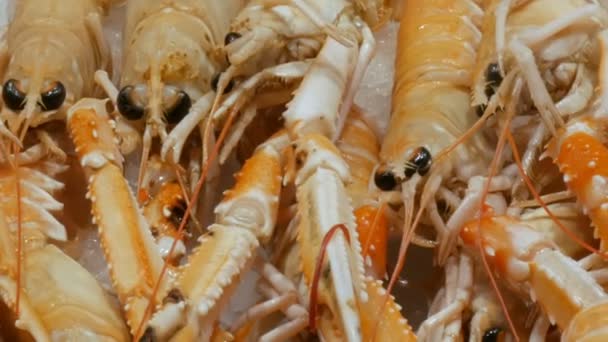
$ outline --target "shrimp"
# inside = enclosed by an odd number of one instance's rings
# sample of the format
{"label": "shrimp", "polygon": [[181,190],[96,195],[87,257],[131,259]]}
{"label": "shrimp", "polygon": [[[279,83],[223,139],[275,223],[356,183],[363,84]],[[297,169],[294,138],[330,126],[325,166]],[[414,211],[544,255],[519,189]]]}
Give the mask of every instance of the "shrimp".
{"label": "shrimp", "polygon": [[[295,182],[298,194],[298,230],[303,236],[302,244],[307,244],[304,263],[311,277],[314,269],[313,253],[321,248],[321,237],[329,232],[332,224],[344,224],[353,240],[348,241],[341,235],[327,244],[332,281],[323,277],[322,295],[313,296],[315,309],[319,298],[326,324],[320,330],[329,334],[337,327],[349,341],[361,341],[359,315],[366,315],[352,304],[366,299],[363,262],[350,204],[343,185],[349,178],[347,167],[330,139],[340,130],[338,116],[344,98],[348,96],[353,83],[353,73],[357,73],[362,47],[344,44],[328,36],[315,60],[307,62],[294,62],[274,67],[276,73],[287,70],[288,77],[294,75],[303,79],[284,113],[287,141],[291,143],[298,168],[294,178],[284,177],[283,182]],[[191,311],[190,305],[196,305],[196,314],[206,322],[214,322],[219,306],[233,287],[235,278],[252,259],[256,245],[268,239],[273,229],[263,228],[274,219],[267,211],[278,204],[274,194],[260,196],[260,189],[248,191],[256,184],[250,184],[251,174],[257,174],[266,170],[256,166],[241,174],[244,184],[216,208],[221,227],[239,227],[244,229],[225,229],[218,227],[218,231],[227,234],[239,234],[244,241],[221,235],[222,244],[212,243],[218,233],[213,232],[208,242],[217,247],[209,254],[206,248],[201,248],[182,271],[187,282],[183,283],[186,298],[178,301],[178,307],[166,306],[154,315],[144,333],[156,336],[174,336],[174,333],[207,336],[212,332],[207,323],[203,326],[190,324],[184,327],[164,319],[178,309],[183,315]],[[239,99],[225,106],[228,99],[223,104],[221,118],[227,120],[217,141],[208,157],[203,157],[205,165],[177,233],[182,232],[199,194],[212,162],[217,156],[233,120],[245,101]],[[333,5],[341,9],[337,28],[352,41],[374,42],[371,30],[345,2],[337,1]],[[321,204],[328,198],[335,198],[339,206],[335,214],[327,212],[327,208]],[[224,256],[221,263],[206,263],[216,252]],[[221,274],[211,282],[197,280],[217,272]],[[200,274],[201,263],[215,270],[205,275]],[[208,120],[204,137],[210,137],[212,121]],[[241,84],[246,91],[256,87],[246,81]],[[251,109],[244,109],[243,114],[251,118]],[[314,97],[317,105],[310,107],[310,97]],[[155,299],[150,301],[148,312],[153,310]],[[245,203],[237,208],[233,205],[241,200]],[[159,294],[155,291],[149,296],[156,299]],[[310,277],[306,283],[315,289]],[[162,278],[165,267],[157,284],[165,282]],[[229,98],[239,90],[234,88]],[[241,246],[234,249],[236,242]]]}
{"label": "shrimp", "polygon": [[0,133],[19,145],[29,128],[38,126],[46,122],[64,119],[67,108],[82,97],[95,95],[94,71],[101,69],[111,69],[111,60],[109,50],[103,36],[101,20],[109,5],[109,0],[71,0],[67,1],[49,0],[26,0],[17,2],[14,17],[9,26],[6,38],[6,49],[0,49],[0,60],[7,60],[6,69],[2,75],[2,104]]}
{"label": "shrimp", "polygon": [[[106,73],[98,72],[95,77],[114,103],[120,115],[114,115],[118,122],[127,122],[130,128],[129,132],[137,137],[128,139],[142,141],[142,153],[137,180],[137,197],[141,205],[148,208],[155,205],[155,198],[162,201],[167,192],[157,192],[179,185],[182,193],[173,198],[182,197],[176,202],[186,202],[189,195],[188,182],[185,178],[196,178],[181,172],[180,159],[167,159],[159,152],[167,141],[168,129],[173,128],[183,142],[190,136],[190,131],[184,132],[174,126],[183,121],[188,125],[194,123],[190,117],[208,113],[213,95],[212,84],[214,75],[224,66],[225,60],[217,50],[230,22],[244,4],[244,0],[233,0],[221,2],[184,0],[171,2],[159,0],[150,1],[128,0],[126,11],[127,18],[124,33],[123,57],[119,90],[114,87]],[[159,229],[158,219],[166,214],[157,212],[154,218],[155,234],[165,256],[176,237],[176,229]],[[177,249],[170,259],[177,260],[186,252],[183,242],[179,236]],[[189,165],[200,161],[200,156],[190,155]],[[153,140],[160,138],[160,150],[153,149]],[[153,171],[162,169],[167,177],[155,179],[159,174]],[[211,192],[216,190],[217,184],[210,184]],[[212,180],[220,171],[214,169]],[[190,173],[196,169],[188,167],[186,171]],[[154,214],[148,209],[147,214]],[[195,126],[200,122],[194,121]]]}
{"label": "shrimp", "polygon": [[[471,110],[469,92],[476,55],[476,49],[482,36],[475,23],[479,23],[484,15],[482,9],[470,0],[443,1],[409,1],[404,5],[396,63],[396,77],[389,129],[383,141],[380,153],[380,164],[375,173],[374,182],[379,189],[386,192],[395,191],[401,184],[401,198],[405,212],[405,228],[403,237],[408,239],[414,228],[414,204],[418,186],[425,175],[426,181],[422,193],[417,222],[422,210],[426,210],[438,235],[438,261],[444,263],[451,249],[449,229],[437,209],[437,200],[443,199],[448,203],[455,203],[442,194],[453,193],[444,183],[454,178],[465,182],[473,176],[485,174],[491,153],[484,138],[478,133],[465,143],[460,144],[450,154],[434,161],[443,149],[460,141],[459,137],[478,120]],[[403,243],[397,267],[391,280],[392,284],[403,263],[406,243]],[[413,49],[419,53],[410,53]]]}
{"label": "shrimp", "polygon": [[[123,35],[124,39],[122,70],[120,81],[120,90],[116,89],[109,79],[106,73],[101,72],[96,75],[97,80],[115,104],[121,116],[132,124],[142,134],[142,156],[138,180],[138,196],[146,199],[150,194],[142,186],[144,175],[151,151],[153,139],[159,137],[162,145],[167,144],[168,128],[181,122],[192,128],[185,132],[181,128],[175,131],[181,141],[185,141],[193,127],[200,122],[191,118],[208,113],[214,94],[212,89],[213,77],[225,64],[224,58],[218,50],[232,18],[236,15],[243,5],[245,0],[233,0],[220,2],[183,0],[170,2],[159,0],[150,1],[136,0],[128,0],[127,5],[127,20]],[[160,159],[175,164],[179,164],[179,158],[166,160],[163,153]]]}
{"label": "shrimp", "polygon": [[[353,211],[344,186],[350,177],[348,168],[330,138],[336,131],[337,115],[348,84],[348,78],[355,60],[356,48],[344,46],[332,38],[327,38],[319,54],[312,63],[283,115],[286,128],[285,138],[290,149],[288,153],[294,156],[297,168],[294,177],[283,177],[283,182],[292,182],[296,185],[298,214],[295,221],[303,254],[302,261],[307,286],[314,290],[316,286],[312,278],[315,272],[315,252],[326,249],[330,258],[323,268],[333,272],[323,272],[317,296],[311,294],[312,301],[311,308],[316,309],[319,303],[323,325],[318,327],[319,333],[325,336],[332,336],[337,328],[349,341],[360,341],[362,337],[360,331],[362,322],[367,314],[352,303],[366,302],[363,260],[354,221]],[[218,252],[231,254],[225,257],[218,272],[223,272],[219,281],[189,283],[188,286],[199,284],[191,293],[199,297],[197,310],[212,321],[220,303],[233,284],[233,275],[238,274],[243,266],[234,267],[235,263],[245,265],[250,261],[259,239],[266,241],[271,230],[262,229],[272,217],[265,208],[275,208],[278,204],[278,198],[260,207],[259,201],[267,202],[271,199],[267,196],[259,198],[260,191],[243,191],[256,185],[245,181],[242,195],[228,199],[226,205],[221,204],[218,208],[218,219],[223,221],[226,226],[241,226],[254,231],[248,234],[239,233],[245,229],[237,229],[234,234],[252,237],[254,242],[240,243],[244,248],[232,248],[237,240],[227,238],[227,245],[218,246]],[[232,110],[210,157],[214,159],[236,113]],[[334,225],[346,227],[348,236],[339,235],[333,240],[323,243],[323,237],[331,231]],[[211,256],[202,249],[197,261],[190,264],[197,279],[200,275],[197,264]],[[160,323],[173,309],[168,307],[156,314],[152,320]],[[238,197],[256,195],[257,200],[246,200],[246,205],[235,207]],[[250,179],[252,173],[267,172],[257,165],[242,176],[244,180]],[[170,336],[175,330],[162,329],[157,325],[153,332]],[[192,197],[196,198],[204,180],[203,174]],[[329,198],[338,208],[332,209],[325,204]],[[316,98],[316,106],[310,106],[310,97]],[[364,27],[364,34],[370,36],[372,31]],[[186,210],[184,221],[190,214],[190,205]],[[354,29],[348,20],[343,26]],[[252,218],[242,219],[241,214]],[[233,230],[220,229],[227,233]],[[186,222],[182,221],[180,231]]]}

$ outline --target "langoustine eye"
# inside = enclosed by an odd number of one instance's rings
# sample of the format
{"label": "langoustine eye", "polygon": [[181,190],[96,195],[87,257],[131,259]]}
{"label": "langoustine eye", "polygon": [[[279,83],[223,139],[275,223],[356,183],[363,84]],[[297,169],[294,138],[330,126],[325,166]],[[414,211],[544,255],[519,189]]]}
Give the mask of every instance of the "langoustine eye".
{"label": "langoustine eye", "polygon": [[390,171],[386,170],[384,171],[378,170],[374,176],[374,183],[380,190],[385,191],[389,191],[394,189],[397,184],[394,174]]}
{"label": "langoustine eye", "polygon": [[61,107],[65,100],[66,96],[66,90],[63,84],[58,81],[52,83],[50,88],[40,94],[41,98],[41,106],[46,110],[55,110]]}
{"label": "langoustine eye", "polygon": [[2,96],[4,104],[10,109],[14,111],[22,110],[25,106],[25,100],[26,94],[20,90],[20,82],[14,79],[10,79],[5,82],[2,91]]}
{"label": "langoustine eye", "polygon": [[180,91],[177,95],[177,99],[174,105],[165,113],[165,117],[169,124],[175,124],[180,122],[188,113],[192,105],[191,100],[188,94],[184,91]]}
{"label": "langoustine eye", "polygon": [[432,156],[429,150],[421,146],[415,150],[412,156],[408,161],[405,167],[405,177],[408,178],[412,177],[414,173],[418,172],[423,177],[429,170],[432,163]]}
{"label": "langoustine eye", "polygon": [[138,120],[142,118],[144,114],[144,109],[141,105],[136,103],[135,99],[133,98],[134,92],[134,86],[124,86],[120,91],[117,97],[117,106],[119,111],[126,119],[131,120]]}

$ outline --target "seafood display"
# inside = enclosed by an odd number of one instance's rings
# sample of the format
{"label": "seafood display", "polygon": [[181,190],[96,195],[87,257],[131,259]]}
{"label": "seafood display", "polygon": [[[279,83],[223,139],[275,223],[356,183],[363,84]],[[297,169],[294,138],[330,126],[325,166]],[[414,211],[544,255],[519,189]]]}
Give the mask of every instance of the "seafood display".
{"label": "seafood display", "polygon": [[[0,341],[489,341],[604,341],[608,334],[608,138],[608,6],[597,0],[48,0],[8,0],[8,21],[0,34]],[[379,103],[362,104],[360,94],[377,86],[368,77],[379,70],[375,55],[394,46],[393,75],[378,91],[392,106],[380,116],[370,114]],[[121,22],[120,45],[105,32],[110,22]],[[394,37],[384,35],[388,27],[396,28]]]}

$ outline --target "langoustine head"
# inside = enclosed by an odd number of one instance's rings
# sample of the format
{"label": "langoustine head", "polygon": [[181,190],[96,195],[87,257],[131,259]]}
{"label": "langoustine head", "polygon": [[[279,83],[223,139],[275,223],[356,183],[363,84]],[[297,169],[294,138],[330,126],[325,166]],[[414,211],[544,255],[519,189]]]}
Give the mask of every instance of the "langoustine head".
{"label": "langoustine head", "polygon": [[121,79],[121,87],[116,99],[118,110],[125,119],[135,122],[143,120],[146,126],[144,136],[149,135],[148,140],[158,136],[163,140],[167,137],[167,125],[174,125],[180,122],[188,113],[194,101],[211,89],[211,83],[215,70],[219,68],[219,64],[211,58],[196,40],[197,37],[211,46],[208,36],[192,36],[172,34],[172,30],[167,27],[142,32],[132,41],[132,45],[128,47],[123,64],[124,69]]}
{"label": "langoustine head", "polygon": [[[239,1],[228,1],[212,8],[206,1],[193,2],[184,2],[180,6],[162,1],[131,1],[127,7],[127,22],[125,30],[125,41],[120,90],[110,95],[116,97],[116,105],[121,115],[143,134],[143,146],[138,186],[141,191],[144,167],[153,151],[155,138],[159,138],[162,146],[161,154],[163,161],[167,147],[177,144],[181,146],[187,139],[190,133],[202,120],[209,110],[205,101],[211,93],[218,72],[225,62],[223,57],[216,51],[223,28],[220,17],[229,13],[219,13],[223,8]],[[171,164],[177,164],[180,160],[170,160]],[[169,127],[174,134],[168,135]],[[187,122],[178,129],[178,124]],[[215,14],[218,18],[210,19]],[[191,120],[183,120],[186,116]]]}
{"label": "langoustine head", "polygon": [[32,1],[18,2],[15,15],[6,36],[8,61],[2,81],[3,120],[7,120],[10,131],[22,139],[28,128],[58,118],[55,114],[64,112],[67,107],[83,96],[92,95],[94,88],[93,74],[96,69],[109,68],[109,60],[103,59],[106,54],[101,37],[90,33],[101,29],[99,21],[94,19],[89,21],[83,18],[100,18],[103,10],[102,6],[94,1],[75,1],[71,0],[59,6],[53,1],[42,2]]}

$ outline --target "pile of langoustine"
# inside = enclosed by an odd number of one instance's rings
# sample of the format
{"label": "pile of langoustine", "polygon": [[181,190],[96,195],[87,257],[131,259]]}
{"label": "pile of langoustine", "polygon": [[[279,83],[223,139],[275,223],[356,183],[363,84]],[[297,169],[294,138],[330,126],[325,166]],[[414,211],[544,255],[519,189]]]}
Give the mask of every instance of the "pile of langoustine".
{"label": "pile of langoustine", "polygon": [[[608,12],[599,2],[579,0],[407,0],[403,2],[327,0],[127,0],[122,64],[118,85],[110,81],[111,51],[103,36],[103,17],[114,3],[100,0],[21,0],[0,44],[0,74],[2,78],[0,202],[0,296],[8,309],[3,319],[18,329],[13,339],[82,341],[86,340],[191,341],[323,339],[356,341],[539,340],[600,341],[608,334],[605,260],[608,160],[605,130],[608,116],[608,54]],[[377,138],[352,101],[375,50],[374,31],[394,18],[400,20],[391,118],[386,136]],[[60,214],[86,198],[59,201],[64,185],[61,175],[69,171],[83,179],[111,279],[109,290],[61,248],[70,235]],[[445,270],[445,284],[437,292],[426,319],[414,334],[391,295],[411,243],[434,250],[434,262]],[[227,327],[217,320],[248,270],[261,274],[255,290],[264,298]],[[212,198],[222,191],[218,179],[230,157],[244,163],[217,206]],[[391,234],[401,238],[396,267],[387,274],[386,245]],[[124,158],[141,154],[136,185],[131,187],[124,173]],[[201,220],[212,209],[213,224],[203,227]]]}

